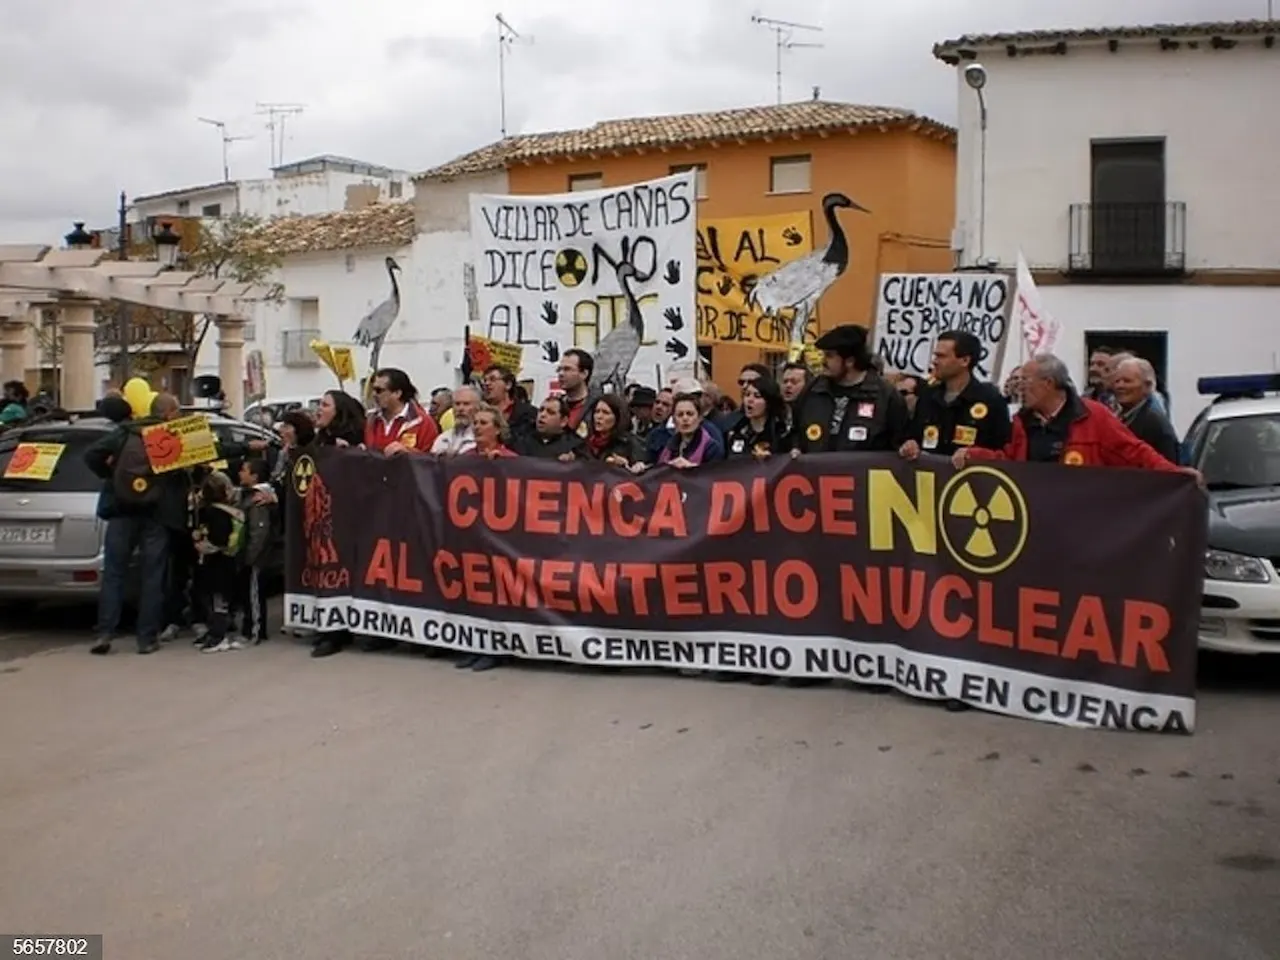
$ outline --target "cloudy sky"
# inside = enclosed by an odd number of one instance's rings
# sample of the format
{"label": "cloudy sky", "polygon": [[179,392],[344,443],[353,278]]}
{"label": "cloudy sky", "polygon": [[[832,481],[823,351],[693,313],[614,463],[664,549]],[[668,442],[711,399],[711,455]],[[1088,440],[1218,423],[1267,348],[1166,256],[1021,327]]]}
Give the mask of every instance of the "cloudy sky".
{"label": "cloudy sky", "polygon": [[762,104],[774,101],[774,35],[749,20],[753,13],[824,26],[820,49],[792,50],[783,66],[786,99],[806,99],[817,84],[825,99],[903,106],[952,122],[956,90],[949,71],[930,56],[933,42],[971,32],[1203,20],[1264,17],[1267,0],[896,0],[882,4],[835,0],[492,0],[488,3],[400,0],[0,0],[0,241],[57,242],[77,218],[93,227],[113,224],[117,193],[144,194],[221,180],[221,145],[217,131],[196,121],[197,116],[225,120],[232,134],[254,137],[231,145],[232,178],[266,177],[272,149],[255,103],[293,101],[307,108],[288,124],[285,160],[333,152],[416,172],[499,137],[496,11],[524,35],[508,57],[508,128],[513,133],[585,126],[600,119]]}

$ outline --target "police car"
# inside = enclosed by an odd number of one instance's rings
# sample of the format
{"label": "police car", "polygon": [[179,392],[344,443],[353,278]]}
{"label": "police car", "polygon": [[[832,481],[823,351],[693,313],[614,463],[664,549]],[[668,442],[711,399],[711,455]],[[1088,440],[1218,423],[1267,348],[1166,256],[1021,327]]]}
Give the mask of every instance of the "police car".
{"label": "police car", "polygon": [[1201,648],[1237,653],[1280,653],[1280,374],[1203,378],[1197,383],[1198,393],[1215,397],[1188,429],[1184,443],[1185,461],[1202,472],[1209,497],[1209,523],[1199,640]]}

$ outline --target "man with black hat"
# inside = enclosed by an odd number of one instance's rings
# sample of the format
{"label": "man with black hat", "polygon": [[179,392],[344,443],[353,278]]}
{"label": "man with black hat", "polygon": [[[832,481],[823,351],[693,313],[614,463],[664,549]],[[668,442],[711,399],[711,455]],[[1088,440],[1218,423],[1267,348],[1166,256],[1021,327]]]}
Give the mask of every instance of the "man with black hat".
{"label": "man with black hat", "polygon": [[933,353],[933,381],[920,388],[909,437],[901,446],[900,453],[906,459],[915,460],[922,452],[950,457],[959,447],[976,447],[1000,451],[1009,441],[1011,426],[1008,404],[1000,390],[990,383],[976,379],[973,368],[981,357],[982,345],[975,335],[967,331],[949,330],[938,336]]}
{"label": "man with black hat", "polygon": [[815,347],[824,352],[824,375],[818,376],[795,401],[793,440],[793,456],[803,453],[863,451],[897,451],[908,437],[910,419],[905,402],[894,387],[876,374],[868,348],[866,328],[855,324],[845,324],[833,328],[816,341]]}
{"label": "man with black hat", "polygon": [[647,437],[654,425],[653,412],[658,393],[653,389],[645,386],[636,386],[631,392],[628,402],[631,415],[631,431],[638,438],[643,439]]}

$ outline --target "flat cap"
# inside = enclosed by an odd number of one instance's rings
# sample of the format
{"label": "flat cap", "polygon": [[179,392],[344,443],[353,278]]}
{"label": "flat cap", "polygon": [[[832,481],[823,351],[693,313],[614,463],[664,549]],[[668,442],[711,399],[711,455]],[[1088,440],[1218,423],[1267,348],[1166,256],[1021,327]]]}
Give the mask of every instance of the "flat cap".
{"label": "flat cap", "polygon": [[816,341],[815,346],[818,350],[834,352],[845,358],[861,355],[867,351],[867,328],[857,324],[843,324],[833,328],[825,333]]}

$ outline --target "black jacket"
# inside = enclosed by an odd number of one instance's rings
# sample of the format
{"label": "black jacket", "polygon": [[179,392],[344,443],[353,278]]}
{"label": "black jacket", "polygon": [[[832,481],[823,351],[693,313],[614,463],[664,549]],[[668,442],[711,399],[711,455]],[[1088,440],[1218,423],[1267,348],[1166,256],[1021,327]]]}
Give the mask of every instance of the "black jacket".
{"label": "black jacket", "polygon": [[598,452],[592,450],[588,442],[583,440],[581,446],[577,451],[578,459],[593,459],[603,461],[612,456],[618,456],[626,460],[628,464],[645,461],[645,450],[644,443],[628,432],[614,438],[605,447]]}
{"label": "black jacket", "polygon": [[98,504],[98,517],[107,520],[123,516],[151,516],[168,529],[180,531],[188,528],[190,481],[190,473],[185,470],[176,470],[158,475],[158,482],[163,490],[156,503],[136,508],[124,508],[117,501],[113,484],[114,466],[130,433],[140,433],[146,427],[162,422],[154,417],[123,422],[91,445],[84,453],[84,460],[89,470],[103,481]]}
{"label": "black jacket", "polygon": [[1008,403],[999,389],[989,382],[971,378],[966,387],[948,404],[946,398],[946,386],[942,383],[927,384],[920,390],[909,436],[919,444],[923,452],[951,456],[959,447],[975,447],[992,450],[1002,450],[1011,437],[1011,423]]}
{"label": "black jacket", "polygon": [[[886,382],[873,371],[867,371],[863,380],[853,387],[839,387],[827,376],[818,376],[795,401],[791,445],[803,453],[863,451],[868,452],[896,451],[909,436],[910,417],[904,400],[893,385]],[[834,423],[838,401],[847,397],[847,403],[838,423]]]}
{"label": "black jacket", "polygon": [[756,447],[762,445],[773,455],[788,452],[792,445],[791,437],[784,420],[772,417],[767,419],[762,430],[758,433],[752,428],[750,420],[743,414],[727,425],[724,434],[726,458],[752,457]]}
{"label": "black jacket", "polygon": [[536,432],[537,408],[528,402],[515,401],[506,417],[510,433],[510,442],[508,446],[517,450]]}
{"label": "black jacket", "polygon": [[1133,433],[1166,459],[1175,464],[1180,463],[1180,443],[1176,433],[1168,418],[1155,409],[1148,398],[1130,411],[1121,411],[1120,418]]}
{"label": "black jacket", "polygon": [[517,450],[520,454],[534,458],[555,459],[566,453],[576,454],[580,453],[583,443],[580,437],[574,432],[567,430],[550,438],[535,432],[531,437],[527,438]]}

